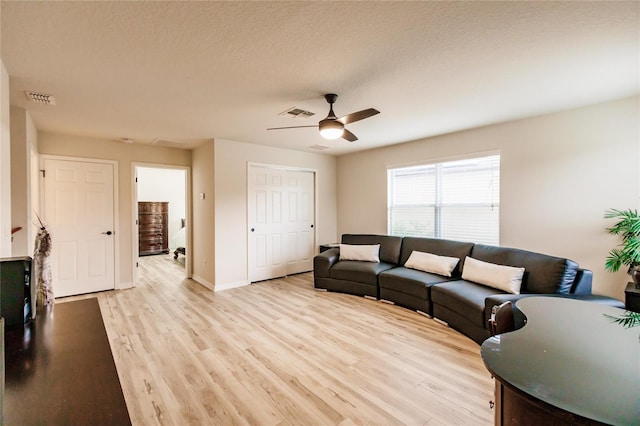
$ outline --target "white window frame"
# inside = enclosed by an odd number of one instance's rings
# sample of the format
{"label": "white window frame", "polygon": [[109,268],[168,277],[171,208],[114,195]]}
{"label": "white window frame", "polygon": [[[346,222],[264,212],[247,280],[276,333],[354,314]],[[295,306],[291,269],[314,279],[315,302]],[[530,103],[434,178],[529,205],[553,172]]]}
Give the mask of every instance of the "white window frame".
{"label": "white window frame", "polygon": [[[452,157],[437,159],[432,161],[398,165],[391,165],[387,167],[387,231],[389,235],[408,236],[423,236],[435,238],[452,239],[443,234],[442,225],[442,212],[444,208],[459,207],[490,207],[492,210],[497,209],[497,223],[495,227],[496,233],[492,238],[474,241],[473,237],[465,240],[467,241],[498,245],[500,240],[499,223],[500,189],[500,168],[501,156],[499,151],[492,151],[488,152],[476,153],[466,156]],[[393,216],[394,207],[393,202],[394,198],[393,187],[393,173],[404,169],[421,168],[424,167],[434,167],[435,172],[434,187],[433,189],[435,198],[433,203],[415,203],[420,208],[433,208],[433,235],[420,235],[396,232],[393,228],[394,221]],[[485,202],[477,203],[443,203],[442,188],[442,178],[443,168],[448,164],[467,160],[482,159],[490,157],[498,157],[497,182],[493,183],[498,185],[498,192],[497,199],[492,199]]]}

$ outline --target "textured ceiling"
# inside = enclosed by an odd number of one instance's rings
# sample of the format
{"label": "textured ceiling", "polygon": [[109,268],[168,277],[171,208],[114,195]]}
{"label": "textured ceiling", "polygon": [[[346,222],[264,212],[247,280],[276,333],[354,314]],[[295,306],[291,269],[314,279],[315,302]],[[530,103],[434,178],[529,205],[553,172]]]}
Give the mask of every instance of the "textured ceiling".
{"label": "textured ceiling", "polygon": [[[207,139],[217,138],[305,150],[316,143],[332,147],[322,152],[336,155],[639,94],[640,2],[10,2],[2,1],[1,55],[11,79],[11,103],[29,110],[38,130],[112,139],[131,138],[142,144],[157,139],[181,142],[191,146]],[[315,124],[329,112],[322,94],[330,92],[340,94],[335,109],[338,116],[373,106],[382,113],[347,127],[361,139],[355,143],[323,140],[314,129],[265,131],[269,127]],[[45,106],[27,101],[25,89],[55,95],[57,106]],[[293,106],[317,113],[307,120],[282,117],[277,114]]]}

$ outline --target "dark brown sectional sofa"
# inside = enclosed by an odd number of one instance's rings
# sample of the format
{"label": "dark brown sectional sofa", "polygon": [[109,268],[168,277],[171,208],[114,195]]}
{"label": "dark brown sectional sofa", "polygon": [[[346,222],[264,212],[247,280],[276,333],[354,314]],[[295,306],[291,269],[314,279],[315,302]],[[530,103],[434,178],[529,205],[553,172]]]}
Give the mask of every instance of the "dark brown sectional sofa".
{"label": "dark brown sectional sofa", "polygon": [[[581,269],[575,261],[517,249],[438,239],[360,234],[344,234],[342,238],[342,244],[359,245],[380,244],[379,262],[340,260],[340,248],[332,248],[314,257],[314,288],[386,300],[407,308],[418,311],[441,320],[480,344],[489,336],[488,321],[492,307],[508,300],[514,301],[524,297],[539,296],[569,297],[604,303],[623,308],[624,304],[616,299],[592,294],[592,271]],[[460,278],[466,256],[494,264],[525,268],[519,295],[510,293]],[[458,264],[449,277],[404,267],[413,250],[437,255],[459,258]]]}

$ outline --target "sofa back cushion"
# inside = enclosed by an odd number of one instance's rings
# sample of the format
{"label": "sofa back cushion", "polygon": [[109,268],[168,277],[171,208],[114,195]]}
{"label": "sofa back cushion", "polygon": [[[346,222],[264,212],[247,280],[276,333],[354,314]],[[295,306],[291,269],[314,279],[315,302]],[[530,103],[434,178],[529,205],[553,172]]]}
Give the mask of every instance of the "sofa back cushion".
{"label": "sofa back cushion", "polygon": [[452,272],[452,277],[459,277],[462,270],[464,259],[471,254],[473,243],[455,241],[440,239],[413,237],[404,237],[402,241],[402,247],[400,259],[400,265],[404,265],[409,258],[412,252],[416,251],[435,254],[439,256],[456,257],[460,259],[457,266]]}
{"label": "sofa back cushion", "polygon": [[525,270],[521,286],[520,293],[550,293],[569,294],[576,277],[578,266],[574,261],[567,259],[511,248],[475,244],[472,250],[471,257],[486,262],[515,267],[523,267]]}
{"label": "sofa back cushion", "polygon": [[380,235],[364,234],[342,234],[342,244],[359,245],[371,245],[380,244],[379,257],[380,261],[385,263],[398,264],[402,239],[401,237]]}

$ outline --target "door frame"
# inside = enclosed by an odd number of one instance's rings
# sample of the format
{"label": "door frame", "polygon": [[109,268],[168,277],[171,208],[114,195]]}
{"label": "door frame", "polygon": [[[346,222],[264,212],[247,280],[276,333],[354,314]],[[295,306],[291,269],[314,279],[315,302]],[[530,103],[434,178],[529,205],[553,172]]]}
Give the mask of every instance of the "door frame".
{"label": "door frame", "polygon": [[44,164],[47,159],[53,160],[70,161],[85,163],[90,163],[107,164],[113,166],[113,198],[114,238],[113,255],[114,259],[113,266],[114,270],[113,272],[114,290],[117,290],[130,287],[122,284],[119,277],[120,265],[119,252],[120,254],[120,231],[119,198],[119,174],[118,161],[92,158],[54,155],[48,154],[39,154],[39,178],[38,180],[39,202],[41,214],[45,207],[45,196],[43,171],[45,170]]}
{"label": "door frame", "polygon": [[246,171],[246,206],[245,210],[246,218],[246,245],[247,249],[246,254],[247,255],[246,262],[247,267],[246,272],[247,284],[253,284],[250,280],[251,275],[250,254],[251,250],[250,241],[251,236],[249,230],[251,225],[249,221],[249,206],[251,195],[249,189],[249,183],[251,167],[258,167],[276,170],[280,170],[296,172],[306,172],[313,173],[314,183],[314,197],[313,220],[314,225],[313,234],[313,243],[314,249],[313,253],[317,254],[318,250],[317,246],[319,222],[318,221],[318,169],[264,163],[252,162],[248,161]]}
{"label": "door frame", "polygon": [[191,168],[188,166],[181,166],[155,163],[131,162],[131,174],[132,214],[131,218],[132,228],[132,287],[136,287],[138,283],[138,273],[139,241],[138,226],[136,222],[138,219],[138,189],[136,179],[136,167],[166,169],[181,170],[185,171],[185,214],[186,218],[185,231],[185,278],[192,278],[192,265],[191,261],[192,243],[191,232],[192,214],[191,210],[192,206],[191,181]]}

